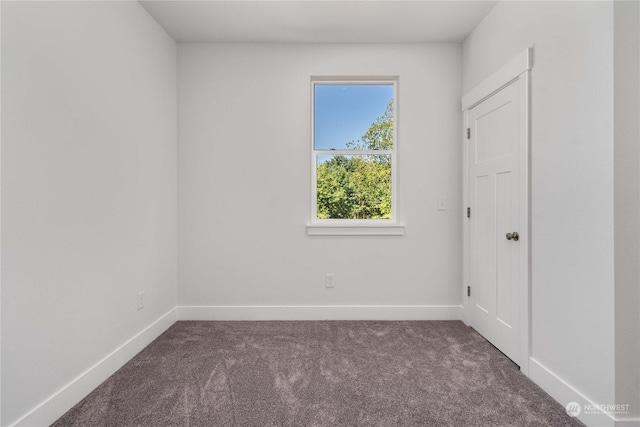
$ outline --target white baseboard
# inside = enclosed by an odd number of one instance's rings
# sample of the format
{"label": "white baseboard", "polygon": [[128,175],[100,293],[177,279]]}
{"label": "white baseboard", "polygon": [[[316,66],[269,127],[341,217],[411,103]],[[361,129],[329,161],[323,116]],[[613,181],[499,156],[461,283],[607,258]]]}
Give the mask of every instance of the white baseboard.
{"label": "white baseboard", "polygon": [[440,306],[428,306],[423,306],[178,306],[178,320],[218,320],[237,321],[248,320],[252,321],[261,320],[460,320],[462,316],[462,305]]}
{"label": "white baseboard", "polygon": [[598,407],[598,405],[590,400],[577,390],[533,358],[529,358],[529,378],[543,389],[552,397],[562,405],[566,407],[566,405],[572,402],[577,403],[580,408],[580,414],[576,417],[588,426],[609,427],[616,427],[616,419],[611,415],[601,411],[597,411],[589,408]]}
{"label": "white baseboard", "polygon": [[49,426],[80,401],[145,347],[177,321],[177,310],[174,308],[162,316],[80,375],[13,424],[13,426]]}

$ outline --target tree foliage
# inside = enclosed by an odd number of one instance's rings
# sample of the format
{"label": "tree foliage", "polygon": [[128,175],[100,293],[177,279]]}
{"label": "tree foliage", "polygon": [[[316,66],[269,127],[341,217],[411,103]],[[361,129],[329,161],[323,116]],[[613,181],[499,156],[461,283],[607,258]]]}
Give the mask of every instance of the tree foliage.
{"label": "tree foliage", "polygon": [[393,131],[394,127],[393,106],[393,99],[388,104],[383,115],[377,118],[358,141],[351,141],[346,144],[348,150],[354,150],[354,155],[336,155],[317,166],[317,214],[320,219],[386,219],[391,218],[391,156],[387,154],[373,155],[369,154],[363,155],[357,154],[357,150],[393,150]]}

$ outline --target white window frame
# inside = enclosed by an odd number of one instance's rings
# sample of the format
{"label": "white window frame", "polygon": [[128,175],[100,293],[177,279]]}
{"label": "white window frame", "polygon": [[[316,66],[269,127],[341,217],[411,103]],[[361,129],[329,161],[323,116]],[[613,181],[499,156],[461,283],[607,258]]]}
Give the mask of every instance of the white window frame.
{"label": "white window frame", "polygon": [[[398,136],[398,76],[353,76],[347,77],[325,76],[311,76],[311,83],[311,219],[307,227],[307,235],[404,235],[404,226],[398,222],[398,175],[397,170]],[[393,85],[393,115],[394,119],[393,150],[315,150],[315,87],[318,85]],[[321,219],[317,217],[317,157],[324,155],[391,155],[391,219]]]}

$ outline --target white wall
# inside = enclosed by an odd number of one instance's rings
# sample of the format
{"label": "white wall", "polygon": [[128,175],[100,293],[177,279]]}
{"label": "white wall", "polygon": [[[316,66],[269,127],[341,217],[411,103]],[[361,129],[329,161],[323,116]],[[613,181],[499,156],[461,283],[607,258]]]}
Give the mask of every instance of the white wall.
{"label": "white wall", "polygon": [[[12,424],[54,395],[77,377],[176,306],[176,45],[137,2],[2,2],[2,425]],[[53,421],[63,407],[57,406],[44,417],[30,418],[25,424],[38,425]],[[136,305],[136,292],[145,291],[146,307],[138,312]],[[98,377],[92,377],[88,387],[97,385]]]}
{"label": "white wall", "polygon": [[613,140],[612,136],[613,114],[613,7],[611,2],[500,2],[463,43],[463,89],[468,91],[527,47],[535,47],[534,64],[532,72],[531,199],[532,208],[531,309],[532,358],[537,362],[538,382],[548,377],[547,391],[562,402],[562,386],[572,398],[571,389],[596,404],[611,404],[615,402],[614,383]]}
{"label": "white wall", "polygon": [[[405,308],[409,306],[459,306],[461,301],[461,227],[460,96],[461,54],[459,45],[364,45],[180,44],[178,55],[179,155],[179,306],[217,306],[209,309],[181,311],[183,318],[383,318],[459,316],[458,309]],[[305,228],[310,218],[310,79],[311,75],[399,75],[398,98],[399,219],[407,225],[405,237],[307,237]],[[249,306],[276,306],[299,307],[312,305],[322,308],[297,310],[245,308]],[[336,289],[324,289],[324,273],[336,274]],[[449,211],[437,211],[437,196],[448,196]],[[334,309],[329,306],[384,306],[388,308]]]}
{"label": "white wall", "polygon": [[[1,335],[2,327],[2,276],[2,245],[1,228],[2,218],[0,213],[0,425],[2,418],[2,386],[1,388],[2,380],[1,372],[2,346],[2,339]],[[2,29],[1,31],[2,23],[2,2],[0,2],[0,211],[1,209],[2,191],[2,187],[1,183],[2,179],[1,170],[2,137],[2,123],[1,116],[2,118],[1,109],[2,89],[1,85],[2,75]]]}
{"label": "white wall", "polygon": [[615,1],[614,6],[614,114],[615,218],[615,298],[616,322],[615,328],[616,344],[616,402],[631,404],[630,412],[624,418],[635,418],[640,426],[640,239],[640,55],[640,3],[636,1]]}

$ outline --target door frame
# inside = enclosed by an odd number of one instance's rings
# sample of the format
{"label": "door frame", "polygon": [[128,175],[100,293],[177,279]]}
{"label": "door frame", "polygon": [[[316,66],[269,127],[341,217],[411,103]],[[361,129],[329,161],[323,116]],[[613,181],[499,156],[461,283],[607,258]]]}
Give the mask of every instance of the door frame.
{"label": "door frame", "polygon": [[532,68],[533,48],[528,48],[503,67],[462,97],[463,125],[462,139],[463,149],[463,210],[462,214],[463,228],[463,292],[462,302],[464,323],[470,325],[469,298],[466,291],[470,276],[470,227],[465,207],[469,206],[468,159],[468,142],[466,129],[469,128],[469,110],[508,85],[518,84],[518,138],[519,198],[520,233],[519,276],[519,285],[518,320],[519,324],[518,349],[520,368],[525,375],[529,377],[530,339],[530,262],[531,234],[530,213],[531,206],[530,198],[530,72]]}

